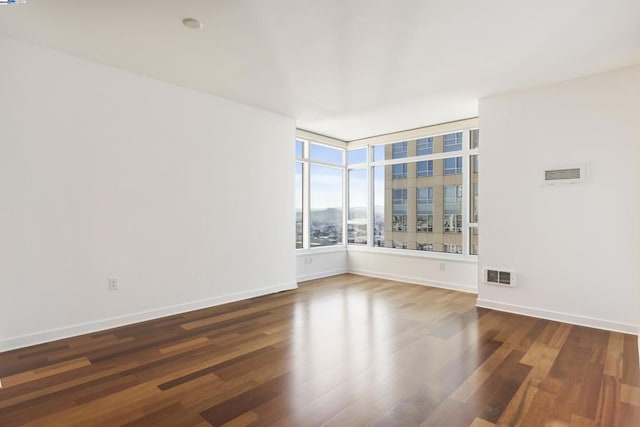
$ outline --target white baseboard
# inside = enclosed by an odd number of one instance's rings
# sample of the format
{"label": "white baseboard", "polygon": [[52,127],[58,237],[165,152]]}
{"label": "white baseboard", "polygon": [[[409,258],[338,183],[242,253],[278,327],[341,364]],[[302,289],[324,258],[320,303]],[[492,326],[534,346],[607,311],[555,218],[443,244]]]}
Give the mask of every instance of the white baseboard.
{"label": "white baseboard", "polygon": [[297,276],[297,282],[301,282],[305,281],[318,279],[347,273],[348,272],[346,268],[336,269],[323,271],[302,275]]}
{"label": "white baseboard", "polygon": [[636,325],[585,316],[542,309],[505,303],[483,299],[478,299],[476,305],[477,307],[487,308],[517,314],[523,315],[588,327],[636,335],[640,332],[640,327]]}
{"label": "white baseboard", "polygon": [[174,305],[100,320],[83,323],[0,340],[0,352],[2,352],[48,342],[103,330],[182,313],[215,306],[232,302],[297,288],[297,283],[291,282],[232,294]]}
{"label": "white baseboard", "polygon": [[449,283],[436,281],[415,277],[392,274],[385,273],[368,270],[350,268],[348,272],[350,273],[379,278],[404,282],[409,283],[441,288],[463,292],[477,294],[477,287],[469,285]]}

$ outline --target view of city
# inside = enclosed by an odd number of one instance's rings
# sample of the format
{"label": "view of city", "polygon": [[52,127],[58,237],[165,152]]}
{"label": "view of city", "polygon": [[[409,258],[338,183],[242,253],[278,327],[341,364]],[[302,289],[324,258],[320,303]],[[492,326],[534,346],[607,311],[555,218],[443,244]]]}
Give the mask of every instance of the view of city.
{"label": "view of city", "polygon": [[[366,168],[367,147],[347,151],[347,158],[343,160],[343,150],[312,143],[309,144],[308,176],[309,184],[309,248],[343,244],[343,179],[345,162],[348,179],[347,224],[346,240],[348,244],[368,245],[368,169],[373,171],[374,216],[372,238],[374,247],[381,247],[463,254],[463,157],[454,153],[462,151],[463,132],[376,146],[373,155],[375,161],[407,158],[406,162]],[[477,255],[478,221],[478,155],[472,155],[468,163],[471,176],[471,194],[468,213],[470,223],[468,253]],[[296,163],[296,248],[303,248],[303,162]],[[442,159],[415,161],[412,157],[449,152],[453,154]],[[470,131],[469,140],[470,149],[478,147],[478,130]],[[303,147],[297,143],[297,155],[302,158]]]}

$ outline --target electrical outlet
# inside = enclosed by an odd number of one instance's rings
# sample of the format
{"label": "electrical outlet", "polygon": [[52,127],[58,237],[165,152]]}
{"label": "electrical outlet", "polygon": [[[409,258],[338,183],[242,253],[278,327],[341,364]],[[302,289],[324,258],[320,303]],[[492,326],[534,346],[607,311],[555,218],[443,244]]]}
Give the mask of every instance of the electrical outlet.
{"label": "electrical outlet", "polygon": [[116,277],[110,277],[108,283],[108,289],[111,290],[117,290],[119,285],[119,279]]}
{"label": "electrical outlet", "polygon": [[445,271],[445,263],[441,262],[440,265],[440,271]]}

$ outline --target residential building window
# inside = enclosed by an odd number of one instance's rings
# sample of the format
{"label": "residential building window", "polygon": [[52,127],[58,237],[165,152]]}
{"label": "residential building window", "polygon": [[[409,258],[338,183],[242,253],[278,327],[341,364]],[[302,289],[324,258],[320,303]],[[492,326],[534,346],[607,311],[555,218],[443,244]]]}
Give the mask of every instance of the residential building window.
{"label": "residential building window", "polygon": [[461,254],[462,252],[462,245],[452,244],[444,244],[444,252],[449,253],[457,254]]}
{"label": "residential building window", "polygon": [[392,225],[393,231],[407,232],[407,189],[394,189],[392,197],[393,203],[393,212],[392,210],[393,220]]}
{"label": "residential building window", "polygon": [[433,244],[431,243],[426,243],[418,242],[417,245],[417,250],[426,251],[433,251]]}
{"label": "residential building window", "polygon": [[417,188],[417,203],[416,214],[417,212],[416,221],[416,232],[433,232],[433,188],[429,187],[425,188]]}
{"label": "residential building window", "polygon": [[407,164],[405,163],[403,164],[399,164],[393,165],[393,169],[392,173],[393,179],[402,179],[407,178],[408,174]]}
{"label": "residential building window", "polygon": [[418,177],[427,176],[433,176],[434,173],[433,168],[433,160],[428,160],[430,161],[423,161],[417,162],[417,168],[416,172]]}
{"label": "residential building window", "polygon": [[420,138],[416,140],[416,154],[417,156],[424,155],[433,154],[433,137],[430,137],[426,138]]}
{"label": "residential building window", "polygon": [[461,174],[462,172],[462,157],[457,157],[453,158],[448,158],[444,160],[444,175]]}
{"label": "residential building window", "polygon": [[479,228],[477,227],[471,227],[470,230],[470,238],[469,240],[470,244],[469,253],[472,255],[478,255],[478,240]]}
{"label": "residential building window", "polygon": [[458,151],[462,150],[462,139],[463,135],[462,132],[455,133],[444,135],[444,152],[449,152]]}
{"label": "residential building window", "polygon": [[393,243],[393,247],[397,249],[407,249],[407,242],[397,241],[394,240]]}
{"label": "residential building window", "polygon": [[478,148],[479,146],[479,130],[477,129],[471,131],[470,140],[470,148],[473,149]]}
{"label": "residential building window", "polygon": [[[401,142],[392,144],[392,158],[394,159],[407,157],[407,142]],[[407,178],[408,172],[407,163],[393,165],[392,172],[392,179],[402,179]]]}
{"label": "residential building window", "polygon": [[401,142],[392,144],[392,158],[394,159],[407,157],[407,142],[405,141],[406,142]]}
{"label": "residential building window", "polygon": [[444,217],[443,221],[444,225],[444,231],[447,232],[462,233],[462,186],[458,185],[452,186],[444,186]]}
{"label": "residential building window", "polygon": [[[457,133],[449,134],[444,136],[444,140],[443,149],[444,152],[451,152],[460,151],[462,148],[462,131]],[[444,160],[444,175],[455,174],[462,174],[462,157],[455,157],[453,158],[448,158]]]}

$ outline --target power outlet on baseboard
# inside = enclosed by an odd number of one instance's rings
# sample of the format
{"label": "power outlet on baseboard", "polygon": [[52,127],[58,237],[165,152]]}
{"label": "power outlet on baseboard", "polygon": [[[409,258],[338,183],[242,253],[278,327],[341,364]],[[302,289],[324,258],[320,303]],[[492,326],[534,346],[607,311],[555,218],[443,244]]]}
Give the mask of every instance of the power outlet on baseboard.
{"label": "power outlet on baseboard", "polygon": [[108,289],[112,291],[114,290],[118,290],[119,286],[119,279],[116,277],[110,277],[108,281]]}
{"label": "power outlet on baseboard", "polygon": [[443,262],[442,261],[439,265],[440,272],[441,271],[445,271],[446,267],[446,264]]}

